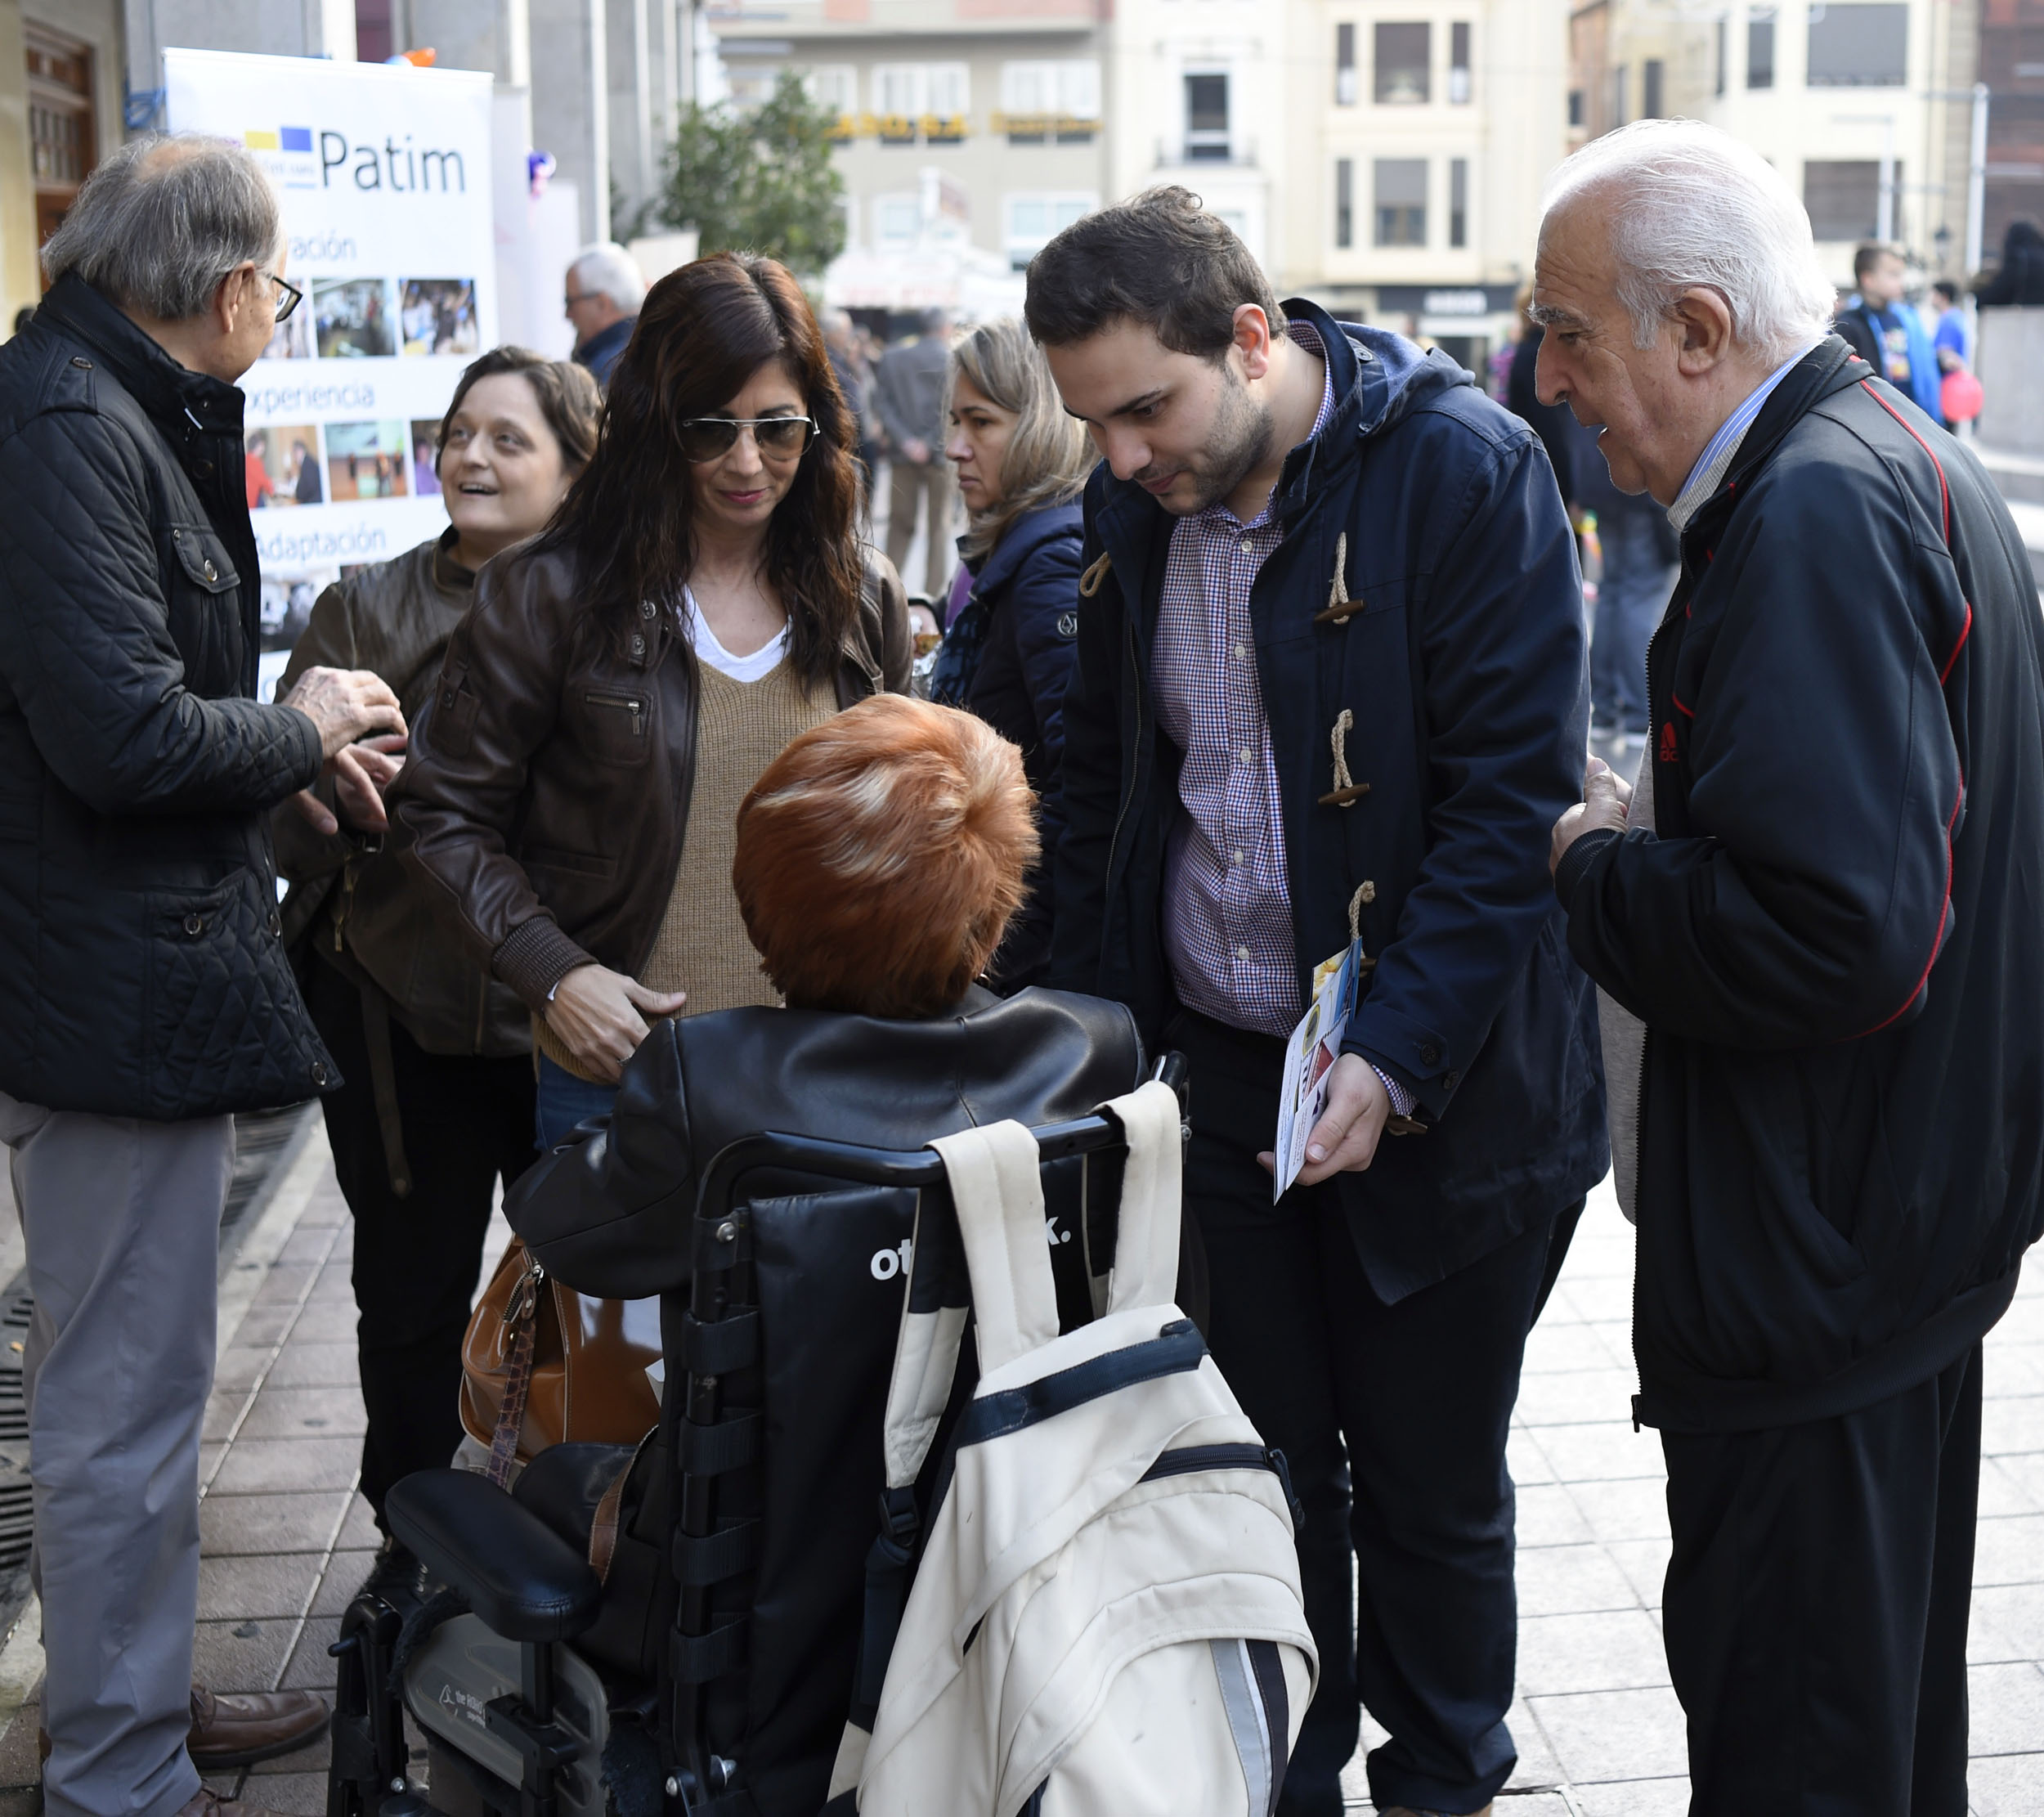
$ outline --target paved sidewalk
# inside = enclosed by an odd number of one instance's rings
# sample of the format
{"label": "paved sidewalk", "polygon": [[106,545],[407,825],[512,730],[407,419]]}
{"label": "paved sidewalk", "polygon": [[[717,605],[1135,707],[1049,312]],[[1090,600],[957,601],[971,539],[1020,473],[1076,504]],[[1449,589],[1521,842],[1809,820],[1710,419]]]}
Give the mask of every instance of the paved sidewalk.
{"label": "paved sidewalk", "polygon": [[[1668,1546],[1658,1440],[1630,1429],[1630,1236],[1607,1190],[1593,1197],[1561,1281],[1532,1340],[1509,1456],[1519,1489],[1520,1698],[1512,1718],[1522,1760],[1499,1817],[1676,1817],[1688,1808],[1682,1722],[1662,1657],[1657,1612]],[[219,1690],[333,1685],[328,1645],[375,1541],[366,1506],[353,1492],[363,1415],[354,1377],[349,1225],[317,1124],[225,1276],[220,1372],[206,1429],[199,1673]],[[1988,1347],[1986,1447],[1972,1633],[1972,1806],[1978,1817],[2038,1817],[2044,1807],[2044,1272],[2037,1268]],[[34,1605],[0,1655],[0,1788],[32,1784],[38,1648]],[[253,1770],[247,1794],[274,1808],[315,1817],[325,1810],[325,1743]],[[32,1797],[0,1791],[0,1817],[33,1809]],[[1366,1810],[1360,1757],[1351,1774],[1354,1806]]]}

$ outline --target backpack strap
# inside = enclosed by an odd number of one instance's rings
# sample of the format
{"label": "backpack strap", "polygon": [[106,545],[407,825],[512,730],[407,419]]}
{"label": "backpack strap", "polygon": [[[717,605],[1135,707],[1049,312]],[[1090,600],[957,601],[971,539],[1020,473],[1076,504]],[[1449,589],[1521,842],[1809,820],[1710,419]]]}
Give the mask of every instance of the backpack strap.
{"label": "backpack strap", "polygon": [[[1122,1124],[1128,1149],[1121,1192],[1114,1267],[1107,1310],[1112,1313],[1132,1307],[1169,1305],[1175,1299],[1180,1250],[1183,1158],[1180,1106],[1173,1091],[1154,1079],[1100,1107]],[[1047,1272],[1048,1252],[1039,1250]]]}
{"label": "backpack strap", "polygon": [[1047,1246],[1040,1150],[1030,1130],[1011,1119],[940,1138],[930,1144],[943,1159],[947,1170],[968,1267],[982,1374],[989,1374],[1056,1338],[1059,1330],[1055,1283]]}

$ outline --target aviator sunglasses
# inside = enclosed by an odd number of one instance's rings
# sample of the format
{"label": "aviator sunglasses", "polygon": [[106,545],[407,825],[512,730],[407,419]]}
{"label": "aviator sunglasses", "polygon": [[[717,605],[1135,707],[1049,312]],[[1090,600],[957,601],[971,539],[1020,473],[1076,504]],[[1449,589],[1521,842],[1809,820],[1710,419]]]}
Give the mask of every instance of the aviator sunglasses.
{"label": "aviator sunglasses", "polygon": [[814,420],[807,416],[783,415],[758,419],[736,419],[713,415],[685,419],[679,424],[679,440],[684,454],[693,463],[705,463],[720,458],[735,446],[740,428],[750,428],[761,455],[786,459],[804,453],[817,430]]}

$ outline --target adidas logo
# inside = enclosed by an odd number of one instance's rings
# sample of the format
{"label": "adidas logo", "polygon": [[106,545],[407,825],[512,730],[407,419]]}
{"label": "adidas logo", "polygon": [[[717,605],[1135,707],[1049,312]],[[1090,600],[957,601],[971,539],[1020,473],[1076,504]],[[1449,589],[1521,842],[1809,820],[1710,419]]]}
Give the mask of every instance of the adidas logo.
{"label": "adidas logo", "polygon": [[1663,725],[1657,747],[1657,760],[1665,763],[1673,763],[1679,760],[1679,754],[1676,729],[1671,720]]}

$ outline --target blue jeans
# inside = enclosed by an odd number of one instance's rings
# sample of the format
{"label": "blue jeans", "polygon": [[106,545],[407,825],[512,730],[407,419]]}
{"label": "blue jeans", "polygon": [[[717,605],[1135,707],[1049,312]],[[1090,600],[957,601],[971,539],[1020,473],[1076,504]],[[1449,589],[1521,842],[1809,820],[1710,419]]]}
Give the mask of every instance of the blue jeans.
{"label": "blue jeans", "polygon": [[607,1118],[613,1106],[617,1088],[585,1081],[542,1054],[537,1057],[536,1127],[537,1146],[544,1155],[566,1140],[577,1125],[589,1119]]}
{"label": "blue jeans", "polygon": [[1646,648],[1672,593],[1677,570],[1663,559],[1663,532],[1652,519],[1659,508],[1648,503],[1645,508],[1619,508],[1599,514],[1598,531],[1603,560],[1592,641],[1591,668],[1594,715],[1597,723],[1642,738],[1649,729],[1645,667]]}

